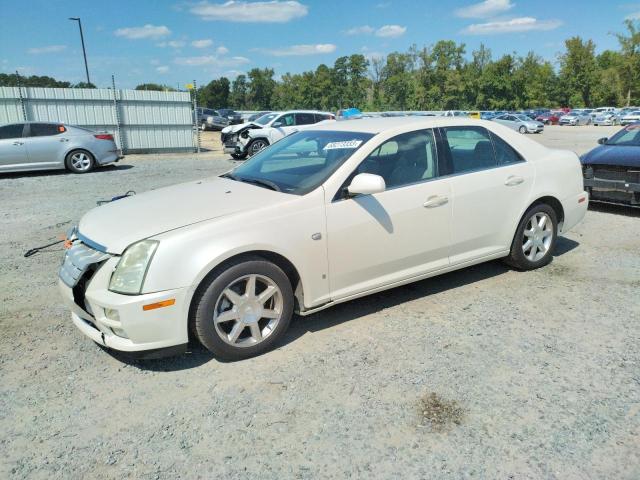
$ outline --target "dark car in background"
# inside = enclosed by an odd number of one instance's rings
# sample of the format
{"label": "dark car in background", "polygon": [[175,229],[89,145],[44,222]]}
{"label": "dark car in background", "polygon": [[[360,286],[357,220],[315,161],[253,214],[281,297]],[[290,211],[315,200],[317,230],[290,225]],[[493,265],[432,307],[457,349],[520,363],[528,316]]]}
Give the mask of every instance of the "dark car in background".
{"label": "dark car in background", "polygon": [[581,157],[585,189],[590,193],[590,200],[640,207],[640,122],[625,127],[610,138],[602,138],[598,141],[600,145]]}
{"label": "dark car in background", "polygon": [[242,115],[239,113],[231,109],[218,109],[219,114],[223,117],[229,120],[229,125],[234,125],[243,123]]}
{"label": "dark car in background", "polygon": [[207,108],[197,107],[197,113],[196,124],[202,131],[211,130],[221,130],[230,124],[228,119],[221,115],[218,111]]}

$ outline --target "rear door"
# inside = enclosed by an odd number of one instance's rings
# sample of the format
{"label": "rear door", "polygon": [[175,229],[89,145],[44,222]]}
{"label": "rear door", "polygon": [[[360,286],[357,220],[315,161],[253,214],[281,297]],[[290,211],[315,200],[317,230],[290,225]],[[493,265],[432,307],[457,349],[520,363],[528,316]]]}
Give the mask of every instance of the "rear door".
{"label": "rear door", "polygon": [[483,258],[509,249],[520,216],[528,199],[534,178],[534,169],[528,162],[501,138],[482,127],[476,126],[442,127],[439,155],[446,161],[443,169],[449,174],[452,199],[452,242],[450,252],[450,260],[452,265]]}
{"label": "rear door", "polygon": [[7,125],[0,127],[0,169],[15,169],[24,168],[28,162],[28,158],[23,136],[23,132],[25,124],[20,123]]}
{"label": "rear door", "polygon": [[25,142],[30,163],[35,167],[49,168],[64,165],[64,159],[69,143],[69,134],[67,128],[60,124],[46,123],[33,123],[27,124]]}

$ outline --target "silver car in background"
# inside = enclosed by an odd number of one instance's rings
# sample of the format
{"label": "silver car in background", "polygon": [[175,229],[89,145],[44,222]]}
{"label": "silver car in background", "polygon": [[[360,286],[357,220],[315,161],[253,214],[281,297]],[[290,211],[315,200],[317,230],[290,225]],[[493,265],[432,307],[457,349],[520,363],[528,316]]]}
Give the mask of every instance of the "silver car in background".
{"label": "silver car in background", "polygon": [[60,123],[26,122],[0,126],[0,173],[36,170],[61,169],[66,169],[74,173],[86,173],[92,171],[96,167],[119,161],[123,157],[111,134],[104,132],[95,132],[81,127],[65,125]]}
{"label": "silver car in background", "polygon": [[574,110],[561,117],[559,121],[559,125],[568,125],[573,126],[588,125],[592,123],[591,111],[587,112],[580,110]]}
{"label": "silver car in background", "polygon": [[541,133],[544,129],[544,123],[534,120],[523,114],[504,114],[496,117],[490,120],[513,129],[522,134],[529,133]]}
{"label": "silver car in background", "polygon": [[636,122],[640,122],[640,109],[626,113],[624,116],[621,117],[620,122],[621,125],[625,126]]}

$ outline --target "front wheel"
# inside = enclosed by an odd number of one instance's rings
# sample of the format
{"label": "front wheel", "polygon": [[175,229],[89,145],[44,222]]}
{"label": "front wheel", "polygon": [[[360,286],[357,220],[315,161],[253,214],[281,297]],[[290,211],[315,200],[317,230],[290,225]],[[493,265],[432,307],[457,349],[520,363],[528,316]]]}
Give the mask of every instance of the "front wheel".
{"label": "front wheel", "polygon": [[524,126],[520,126],[518,130],[520,132],[518,133],[525,134],[526,132],[526,127]]}
{"label": "front wheel", "polygon": [[248,147],[248,152],[249,156],[252,156],[258,153],[269,145],[267,141],[262,139],[256,139],[251,142]]}
{"label": "front wheel", "polygon": [[194,299],[194,307],[192,321],[193,330],[201,343],[217,357],[224,360],[240,360],[261,354],[271,349],[288,328],[293,313],[294,299],[292,287],[288,277],[277,265],[259,258],[254,258],[233,264],[221,272],[217,272],[199,288]]}
{"label": "front wheel", "polygon": [[549,205],[541,203],[531,206],[523,216],[518,227],[512,243],[510,255],[504,260],[510,265],[520,270],[530,270],[539,268],[550,263],[553,257],[552,253],[557,239],[557,217],[555,211]]}
{"label": "front wheel", "polygon": [[87,151],[81,150],[70,152],[65,160],[65,164],[70,171],[78,174],[87,173],[93,170],[95,166],[95,160],[92,154]]}

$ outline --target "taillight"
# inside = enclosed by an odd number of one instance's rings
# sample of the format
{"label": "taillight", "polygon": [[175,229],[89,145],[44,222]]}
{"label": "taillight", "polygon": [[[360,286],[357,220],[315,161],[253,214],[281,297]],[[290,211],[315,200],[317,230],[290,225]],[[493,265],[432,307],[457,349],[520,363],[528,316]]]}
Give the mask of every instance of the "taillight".
{"label": "taillight", "polygon": [[113,141],[114,139],[113,135],[109,134],[97,134],[93,136],[97,139],[105,140],[109,140]]}

